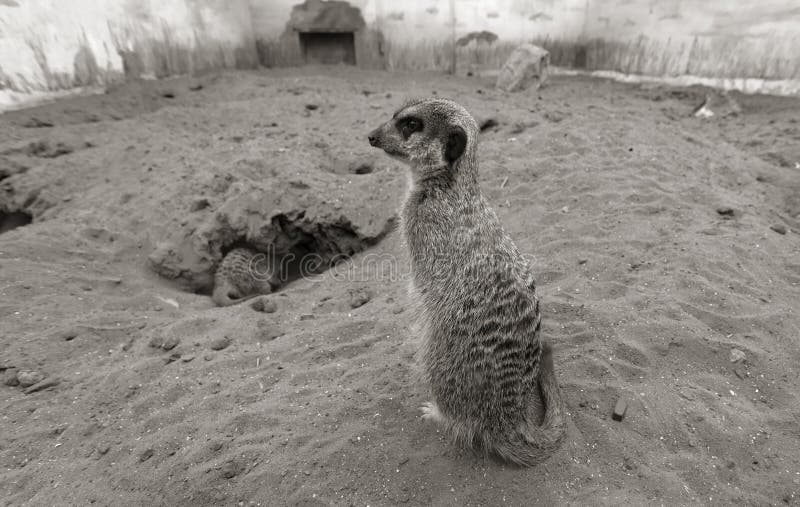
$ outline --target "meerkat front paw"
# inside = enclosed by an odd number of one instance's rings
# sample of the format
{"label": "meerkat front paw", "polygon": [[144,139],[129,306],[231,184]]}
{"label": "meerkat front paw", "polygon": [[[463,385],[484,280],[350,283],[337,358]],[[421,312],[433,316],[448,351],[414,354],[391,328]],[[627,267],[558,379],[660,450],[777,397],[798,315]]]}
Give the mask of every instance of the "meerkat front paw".
{"label": "meerkat front paw", "polygon": [[422,415],[423,419],[435,422],[442,422],[443,417],[437,405],[433,402],[426,402],[420,408]]}

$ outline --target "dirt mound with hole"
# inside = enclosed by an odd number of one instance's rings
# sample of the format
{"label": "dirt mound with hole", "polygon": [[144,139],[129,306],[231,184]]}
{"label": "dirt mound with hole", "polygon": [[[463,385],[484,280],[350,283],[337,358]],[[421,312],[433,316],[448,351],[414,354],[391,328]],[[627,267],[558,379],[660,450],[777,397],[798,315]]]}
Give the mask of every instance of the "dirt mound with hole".
{"label": "dirt mound with hole", "polygon": [[[347,178],[321,170],[312,170],[289,180],[274,178],[263,181],[240,181],[230,185],[221,197],[221,204],[211,212],[191,217],[175,231],[170,232],[149,257],[151,267],[159,274],[175,281],[188,290],[206,292],[212,290],[214,270],[226,252],[237,246],[246,246],[285,260],[290,278],[286,283],[301,276],[319,273],[337,261],[345,259],[374,245],[390,231],[396,219],[396,206],[386,206],[386,202],[397,201],[393,183],[377,178]],[[193,202],[191,209],[206,209],[201,198]],[[342,198],[341,190],[346,188],[349,198]]]}

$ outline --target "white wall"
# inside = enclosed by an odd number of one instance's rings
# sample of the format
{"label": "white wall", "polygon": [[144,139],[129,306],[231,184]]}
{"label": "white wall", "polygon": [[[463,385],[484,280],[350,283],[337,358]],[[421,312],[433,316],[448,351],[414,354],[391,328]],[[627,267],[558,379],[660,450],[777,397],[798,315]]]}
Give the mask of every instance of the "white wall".
{"label": "white wall", "polygon": [[246,0],[23,0],[0,0],[0,87],[21,92],[64,89],[82,85],[102,84],[122,77],[128,63],[128,72],[147,77],[167,74],[177,70],[189,71],[207,66],[229,66],[244,58],[242,50],[251,52],[251,60],[255,63],[252,27]]}
{"label": "white wall", "polygon": [[[361,44],[377,46],[374,53],[364,60],[374,67],[377,55],[384,69],[449,69],[454,39],[472,31],[488,30],[500,36],[496,44],[455,48],[460,72],[477,67],[497,68],[519,42],[532,40],[550,49],[555,64],[646,74],[757,77],[800,80],[800,5],[797,0],[523,0],[352,0],[350,4],[360,9],[370,31]],[[262,61],[280,53],[281,39],[292,9],[301,0],[0,0],[0,109],[10,95],[24,101],[26,94],[85,85],[99,85],[128,76],[158,77],[210,68],[253,65],[257,59],[255,39],[266,43],[269,51],[260,53]]]}

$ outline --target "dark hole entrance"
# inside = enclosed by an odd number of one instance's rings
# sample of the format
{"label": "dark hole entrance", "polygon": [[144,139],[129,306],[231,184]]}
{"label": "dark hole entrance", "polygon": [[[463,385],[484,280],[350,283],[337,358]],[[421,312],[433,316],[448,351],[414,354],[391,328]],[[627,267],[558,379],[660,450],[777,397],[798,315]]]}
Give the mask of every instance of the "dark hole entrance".
{"label": "dark hole entrance", "polygon": [[306,64],[338,64],[342,63],[352,65],[356,65],[355,53],[354,32],[299,32],[301,49]]}
{"label": "dark hole entrance", "polygon": [[0,234],[4,233],[19,227],[32,223],[32,216],[29,214],[24,212],[18,211],[8,213],[0,211]]}

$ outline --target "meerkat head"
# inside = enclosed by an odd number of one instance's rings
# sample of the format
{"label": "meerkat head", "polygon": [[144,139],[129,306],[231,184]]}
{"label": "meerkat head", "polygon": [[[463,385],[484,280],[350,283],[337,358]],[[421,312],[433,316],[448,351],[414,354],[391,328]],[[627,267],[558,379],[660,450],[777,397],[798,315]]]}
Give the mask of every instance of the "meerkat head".
{"label": "meerkat head", "polygon": [[409,165],[415,178],[423,180],[433,176],[448,175],[455,177],[466,171],[475,172],[475,156],[479,128],[474,118],[459,104],[450,100],[437,98],[412,100],[398,110],[390,120],[369,134],[369,141],[372,146],[383,149],[387,154]]}

